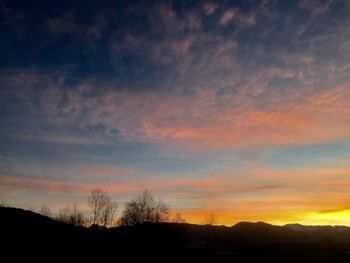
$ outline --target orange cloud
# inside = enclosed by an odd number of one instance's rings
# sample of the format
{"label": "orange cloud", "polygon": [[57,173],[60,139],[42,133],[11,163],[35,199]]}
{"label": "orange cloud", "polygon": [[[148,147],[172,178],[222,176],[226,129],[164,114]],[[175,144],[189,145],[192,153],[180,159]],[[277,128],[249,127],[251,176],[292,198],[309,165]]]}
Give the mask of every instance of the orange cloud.
{"label": "orange cloud", "polygon": [[[114,124],[125,139],[175,144],[181,144],[187,147],[221,148],[244,147],[257,147],[267,145],[298,145],[331,141],[347,138],[350,131],[349,121],[350,111],[350,86],[342,85],[318,91],[310,92],[307,88],[303,88],[286,98],[265,87],[266,83],[261,78],[275,77],[286,78],[293,77],[296,73],[272,69],[246,86],[226,97],[218,96],[219,89],[207,88],[199,89],[195,98],[187,97],[177,92],[170,94],[147,92],[140,94],[129,92],[112,92],[106,97],[103,105],[89,115],[88,123],[102,123],[108,126]],[[268,104],[260,108],[256,106],[260,99],[267,100]]]}

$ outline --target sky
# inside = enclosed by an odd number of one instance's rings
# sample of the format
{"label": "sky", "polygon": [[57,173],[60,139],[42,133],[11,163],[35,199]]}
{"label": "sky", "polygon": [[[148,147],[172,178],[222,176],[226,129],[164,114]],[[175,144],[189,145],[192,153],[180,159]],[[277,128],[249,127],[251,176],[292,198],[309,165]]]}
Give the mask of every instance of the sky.
{"label": "sky", "polygon": [[204,223],[209,214],[215,213],[218,224],[232,225],[240,221],[263,221],[275,224],[293,223],[350,225],[350,1],[336,0],[189,1],[10,1],[0,0],[0,201],[13,206],[38,209],[45,204],[55,211],[69,204],[76,204],[87,210],[87,198],[92,188],[101,187],[119,204],[119,216],[125,203],[145,189],[168,204],[173,212],[180,212],[190,223]]}

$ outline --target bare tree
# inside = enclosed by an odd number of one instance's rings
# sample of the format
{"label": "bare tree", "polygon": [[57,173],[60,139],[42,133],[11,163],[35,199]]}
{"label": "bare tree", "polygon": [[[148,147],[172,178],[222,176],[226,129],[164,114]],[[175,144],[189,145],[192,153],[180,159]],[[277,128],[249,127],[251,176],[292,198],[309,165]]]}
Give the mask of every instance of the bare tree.
{"label": "bare tree", "polygon": [[217,224],[217,217],[215,213],[211,212],[206,219],[205,222],[207,225],[213,225]]}
{"label": "bare tree", "polygon": [[108,198],[109,199],[106,205],[102,211],[101,216],[101,222],[103,226],[108,227],[106,226],[111,226],[114,220],[114,219],[118,206],[116,202],[113,202]]}
{"label": "bare tree", "polygon": [[70,220],[71,224],[79,226],[83,226],[85,222],[85,217],[83,212],[75,205],[74,205],[71,211],[71,215]]}
{"label": "bare tree", "polygon": [[57,215],[56,220],[62,222],[78,226],[83,226],[85,222],[85,217],[83,212],[75,205],[73,205],[73,207],[68,206],[64,208],[59,210],[58,217]]}
{"label": "bare tree", "polygon": [[69,223],[70,207],[68,206],[64,208],[59,210],[57,215],[55,219],[58,221],[66,223]]}
{"label": "bare tree", "polygon": [[168,220],[169,211],[169,207],[161,200],[155,201],[151,193],[145,190],[135,198],[126,204],[123,214],[120,220],[120,225],[133,225],[143,223],[155,223],[164,222]]}
{"label": "bare tree", "polygon": [[155,222],[156,223],[164,222],[168,221],[170,209],[169,208],[162,200],[158,200],[152,212],[152,217],[153,217],[151,221]]}
{"label": "bare tree", "polygon": [[48,217],[52,217],[52,213],[50,208],[46,205],[44,205],[40,208],[39,212],[40,214]]}
{"label": "bare tree", "polygon": [[182,217],[180,213],[178,212],[176,212],[171,220],[172,224],[173,223],[185,224],[186,223],[186,219]]}
{"label": "bare tree", "polygon": [[99,223],[100,220],[102,216],[102,212],[105,208],[105,207],[108,202],[108,197],[105,193],[101,188],[97,188],[93,190],[92,190],[90,195],[88,198],[88,204],[92,212],[93,222],[94,225]]}
{"label": "bare tree", "polygon": [[117,203],[112,201],[110,197],[100,188],[97,188],[92,191],[90,196],[88,198],[88,203],[90,208],[92,212],[93,223],[94,225],[99,224],[100,224],[106,227],[111,225],[114,220],[115,215],[117,210]]}

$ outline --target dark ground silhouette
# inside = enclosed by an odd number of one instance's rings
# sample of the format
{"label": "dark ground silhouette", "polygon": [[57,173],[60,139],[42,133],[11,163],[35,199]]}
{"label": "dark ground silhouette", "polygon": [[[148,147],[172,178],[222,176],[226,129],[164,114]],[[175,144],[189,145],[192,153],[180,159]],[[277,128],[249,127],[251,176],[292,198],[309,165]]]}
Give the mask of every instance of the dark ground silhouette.
{"label": "dark ground silhouette", "polygon": [[1,250],[2,259],[10,257],[9,262],[16,262],[23,259],[47,262],[66,262],[76,261],[80,262],[84,260],[100,262],[106,261],[113,262],[350,262],[350,228],[344,227],[303,227],[299,225],[275,226],[264,223],[252,223],[242,222],[231,227],[217,226],[167,223],[147,224],[106,229],[89,229],[78,227],[55,221],[49,218],[36,213],[15,208],[0,207],[0,224]]}

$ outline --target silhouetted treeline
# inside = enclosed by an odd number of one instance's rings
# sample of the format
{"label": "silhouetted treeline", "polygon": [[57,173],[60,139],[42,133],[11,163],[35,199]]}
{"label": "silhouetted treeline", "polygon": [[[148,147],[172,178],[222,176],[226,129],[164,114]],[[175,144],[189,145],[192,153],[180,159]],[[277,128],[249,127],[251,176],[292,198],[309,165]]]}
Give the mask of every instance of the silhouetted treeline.
{"label": "silhouetted treeline", "polygon": [[86,219],[83,212],[75,205],[73,205],[73,207],[68,206],[64,208],[59,210],[57,217],[55,219],[58,221],[73,225],[78,226],[84,226],[86,221]]}
{"label": "silhouetted treeline", "polygon": [[60,209],[56,215],[51,210],[46,204],[42,206],[39,211],[40,214],[53,218],[58,221],[77,226],[91,226],[95,228],[98,226],[107,227],[122,225],[124,226],[133,225],[144,223],[160,223],[164,222],[185,223],[186,221],[178,212],[171,216],[170,207],[161,200],[155,200],[152,194],[146,190],[142,191],[140,194],[130,201],[126,203],[119,219],[116,217],[118,207],[117,202],[113,201],[111,197],[101,188],[97,188],[92,190],[87,199],[88,202],[89,212],[84,212],[76,205],[70,206]]}

